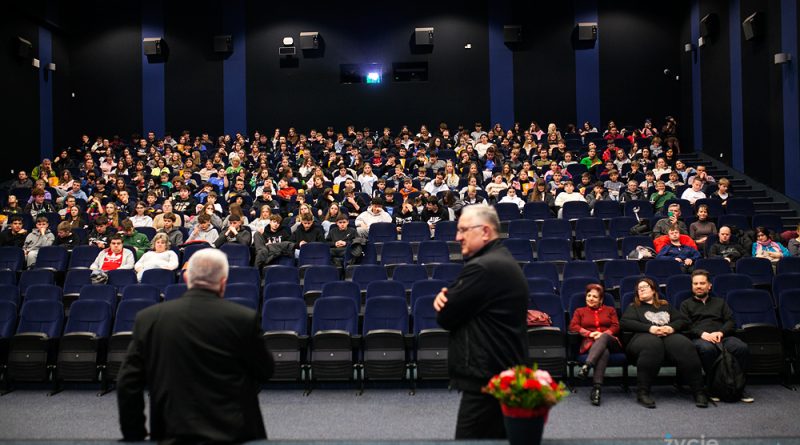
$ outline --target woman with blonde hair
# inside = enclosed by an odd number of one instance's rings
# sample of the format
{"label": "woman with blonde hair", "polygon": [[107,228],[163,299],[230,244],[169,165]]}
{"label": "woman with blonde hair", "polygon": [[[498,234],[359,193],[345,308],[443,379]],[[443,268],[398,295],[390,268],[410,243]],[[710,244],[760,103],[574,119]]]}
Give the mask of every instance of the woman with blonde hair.
{"label": "woman with blonde hair", "polygon": [[137,274],[140,281],[145,270],[156,269],[177,270],[179,263],[178,258],[176,253],[170,249],[170,242],[166,233],[157,233],[154,237],[151,243],[151,250],[148,251],[135,263],[134,268]]}

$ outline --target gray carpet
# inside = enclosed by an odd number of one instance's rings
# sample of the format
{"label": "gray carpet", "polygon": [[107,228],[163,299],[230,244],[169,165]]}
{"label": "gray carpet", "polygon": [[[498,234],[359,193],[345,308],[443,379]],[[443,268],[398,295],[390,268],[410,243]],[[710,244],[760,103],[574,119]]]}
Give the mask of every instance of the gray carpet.
{"label": "gray carpet", "polygon": [[[650,438],[663,444],[665,436],[691,438],[800,437],[797,411],[800,406],[800,393],[772,385],[751,387],[750,391],[757,401],[753,404],[723,404],[703,410],[694,407],[689,395],[679,394],[671,387],[663,386],[653,390],[659,408],[648,410],[637,405],[632,393],[624,393],[617,387],[606,387],[601,409],[588,404],[588,388],[581,388],[552,411],[545,432],[545,439],[593,439]],[[353,389],[317,389],[308,397],[303,397],[301,390],[264,390],[261,395],[262,409],[270,438],[286,440],[446,440],[452,438],[459,395],[444,389],[419,389],[415,396],[409,396],[405,389],[369,389],[359,397]],[[119,439],[115,392],[100,398],[91,390],[68,390],[51,398],[42,390],[19,390],[0,398],[0,439]]]}

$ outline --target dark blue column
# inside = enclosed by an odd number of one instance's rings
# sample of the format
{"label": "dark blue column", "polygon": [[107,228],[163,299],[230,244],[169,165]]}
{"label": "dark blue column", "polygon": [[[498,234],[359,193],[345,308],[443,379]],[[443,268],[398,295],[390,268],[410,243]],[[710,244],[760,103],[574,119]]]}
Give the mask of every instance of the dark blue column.
{"label": "dark blue column", "polygon": [[[165,64],[159,61],[150,63],[142,50],[142,85],[143,135],[150,131],[155,132],[158,138],[165,133]],[[164,37],[164,21],[163,6],[160,0],[144,0],[142,4],[142,13],[141,34],[142,38]]]}
{"label": "dark blue column", "polygon": [[798,99],[798,64],[800,57],[798,53],[797,32],[797,5],[796,0],[781,0],[781,42],[782,52],[791,54],[792,59],[789,63],[781,65],[782,75],[783,103],[783,112],[785,187],[785,194],[796,200],[800,200],[800,148],[800,113]]}
{"label": "dark blue column", "polygon": [[505,128],[510,128],[514,122],[514,90],[513,67],[513,52],[504,44],[504,25],[508,24],[510,2],[490,3],[488,8],[489,66],[490,100],[490,123],[488,123],[487,128],[498,122]]}
{"label": "dark blue column", "polygon": [[693,147],[695,151],[702,151],[703,140],[702,137],[702,112],[701,89],[701,69],[700,71],[701,55],[697,44],[699,37],[699,32],[700,10],[699,0],[692,0],[690,17],[691,39],[691,43],[695,49],[692,55],[692,107],[693,123]]}
{"label": "dark blue column", "polygon": [[223,18],[225,33],[232,34],[233,52],[223,62],[224,119],[224,132],[233,135],[238,132],[246,134],[247,130],[246,101],[246,39],[245,0],[230,0],[223,3]]}
{"label": "dark blue column", "polygon": [[730,54],[731,118],[732,167],[740,172],[744,171],[743,121],[742,74],[741,39],[740,0],[731,0],[729,7],[729,46]]}
{"label": "dark blue column", "polygon": [[52,157],[54,151],[53,142],[53,82],[54,78],[53,73],[48,70],[48,64],[53,63],[52,50],[52,36],[49,30],[40,26],[39,29],[39,57],[40,63],[39,74],[39,99],[40,121],[40,158]]}
{"label": "dark blue column", "polygon": [[[577,120],[576,124],[580,127],[584,121],[589,121],[598,128],[602,128],[600,113],[599,42],[602,31],[598,26],[598,39],[591,48],[578,48],[574,49],[575,57],[576,79],[576,108]],[[581,22],[589,22],[598,23],[598,13],[597,0],[574,0],[576,25]]]}

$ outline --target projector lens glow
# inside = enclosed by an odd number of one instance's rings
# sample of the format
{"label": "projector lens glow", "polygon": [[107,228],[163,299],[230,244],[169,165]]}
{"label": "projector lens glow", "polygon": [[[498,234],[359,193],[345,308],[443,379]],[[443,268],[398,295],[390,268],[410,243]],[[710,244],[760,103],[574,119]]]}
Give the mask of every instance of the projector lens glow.
{"label": "projector lens glow", "polygon": [[381,83],[381,76],[379,72],[368,72],[366,78],[366,83],[368,84],[372,84]]}

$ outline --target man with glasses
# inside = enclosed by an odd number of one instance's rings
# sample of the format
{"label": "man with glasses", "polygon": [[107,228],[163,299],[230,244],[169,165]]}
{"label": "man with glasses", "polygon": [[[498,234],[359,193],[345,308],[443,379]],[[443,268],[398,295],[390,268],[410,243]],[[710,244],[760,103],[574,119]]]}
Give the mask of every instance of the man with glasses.
{"label": "man with glasses", "polygon": [[527,363],[526,313],[528,302],[528,288],[526,280],[515,260],[499,239],[500,223],[496,211],[488,205],[479,204],[464,208],[458,223],[456,240],[460,242],[465,265],[457,280],[448,288],[443,288],[434,301],[434,308],[438,313],[437,320],[440,326],[450,331],[449,354],[451,385],[462,392],[455,435],[455,439],[485,439],[506,437],[500,405],[492,396],[481,393],[481,389],[492,376],[512,366]]}

